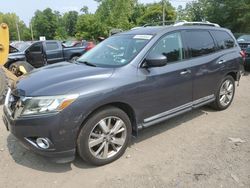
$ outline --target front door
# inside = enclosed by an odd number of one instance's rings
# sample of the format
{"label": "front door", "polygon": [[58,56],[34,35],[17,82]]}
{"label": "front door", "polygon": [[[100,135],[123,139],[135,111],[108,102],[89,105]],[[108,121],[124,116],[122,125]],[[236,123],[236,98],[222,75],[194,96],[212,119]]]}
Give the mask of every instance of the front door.
{"label": "front door", "polygon": [[46,63],[46,61],[43,50],[42,42],[38,42],[34,44],[28,49],[27,49],[25,53],[27,61],[33,66],[36,68],[38,68],[44,66]]}
{"label": "front door", "polygon": [[174,33],[168,34],[158,41],[157,43],[150,52],[149,55],[151,58],[157,54],[162,54],[166,56],[168,61],[167,65],[163,67],[145,68],[139,68],[139,76],[143,80],[140,85],[141,98],[139,99],[142,104],[143,112],[142,116],[145,117],[144,122],[146,124],[161,118],[163,118],[189,109],[190,111],[192,104],[192,76],[191,72],[189,68],[191,66],[190,61],[186,61],[184,55],[184,49],[181,36],[181,33],[178,32]]}

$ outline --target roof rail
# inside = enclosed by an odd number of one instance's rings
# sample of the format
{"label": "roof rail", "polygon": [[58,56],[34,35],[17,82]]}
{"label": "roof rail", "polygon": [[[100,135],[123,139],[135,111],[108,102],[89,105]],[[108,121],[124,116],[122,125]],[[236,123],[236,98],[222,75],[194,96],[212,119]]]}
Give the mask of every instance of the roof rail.
{"label": "roof rail", "polygon": [[163,25],[163,22],[165,26],[192,26],[194,25],[205,26],[220,27],[220,25],[215,23],[207,22],[209,21],[201,22],[191,22],[184,20],[180,20],[182,21],[169,21],[161,22],[149,23],[142,26],[132,28],[131,30],[133,30],[146,27],[154,26],[158,24],[159,25]]}
{"label": "roof rail", "polygon": [[175,23],[174,26],[178,26],[193,25],[208,26],[216,27],[220,27],[221,26],[215,23],[212,23],[207,21],[203,22],[190,22],[183,20],[185,21],[180,21]]}

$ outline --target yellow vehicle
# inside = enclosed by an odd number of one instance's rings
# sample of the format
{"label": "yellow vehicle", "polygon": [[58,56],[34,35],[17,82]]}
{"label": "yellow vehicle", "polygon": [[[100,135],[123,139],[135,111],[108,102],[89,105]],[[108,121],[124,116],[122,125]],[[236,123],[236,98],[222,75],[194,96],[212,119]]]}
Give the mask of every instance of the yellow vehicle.
{"label": "yellow vehicle", "polygon": [[[9,84],[10,86],[11,82],[17,80],[17,77],[7,69],[4,66],[8,57],[9,51],[9,32],[8,25],[4,23],[3,23],[1,24],[0,25],[0,104],[3,102],[5,94],[6,94],[8,86]],[[25,69],[23,67],[19,67],[21,72],[24,73],[26,73]]]}

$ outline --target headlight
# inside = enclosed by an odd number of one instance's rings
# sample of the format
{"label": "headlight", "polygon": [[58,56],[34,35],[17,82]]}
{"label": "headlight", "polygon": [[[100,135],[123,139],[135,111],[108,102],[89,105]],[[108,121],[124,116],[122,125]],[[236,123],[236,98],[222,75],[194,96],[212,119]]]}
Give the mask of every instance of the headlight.
{"label": "headlight", "polygon": [[61,111],[67,107],[77,99],[79,95],[75,94],[77,95],[66,95],[60,96],[32,97],[28,97],[25,99],[24,100],[24,106],[21,116],[37,115],[42,114],[53,113]]}

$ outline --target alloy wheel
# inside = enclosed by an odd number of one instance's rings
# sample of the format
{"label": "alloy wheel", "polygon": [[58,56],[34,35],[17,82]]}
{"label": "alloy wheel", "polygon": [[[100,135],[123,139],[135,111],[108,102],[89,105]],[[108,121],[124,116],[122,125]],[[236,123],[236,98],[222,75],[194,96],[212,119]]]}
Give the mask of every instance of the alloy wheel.
{"label": "alloy wheel", "polygon": [[231,80],[227,80],[229,79],[225,80],[221,86],[220,91],[220,104],[224,107],[230,104],[233,98],[234,90],[234,85]]}
{"label": "alloy wheel", "polygon": [[124,145],[126,140],[127,135],[127,131],[125,123],[119,118],[118,117],[110,116],[112,117],[107,117],[100,120],[94,127],[89,135],[88,144],[91,154],[95,157],[99,159],[107,159],[112,157],[117,154]]}

